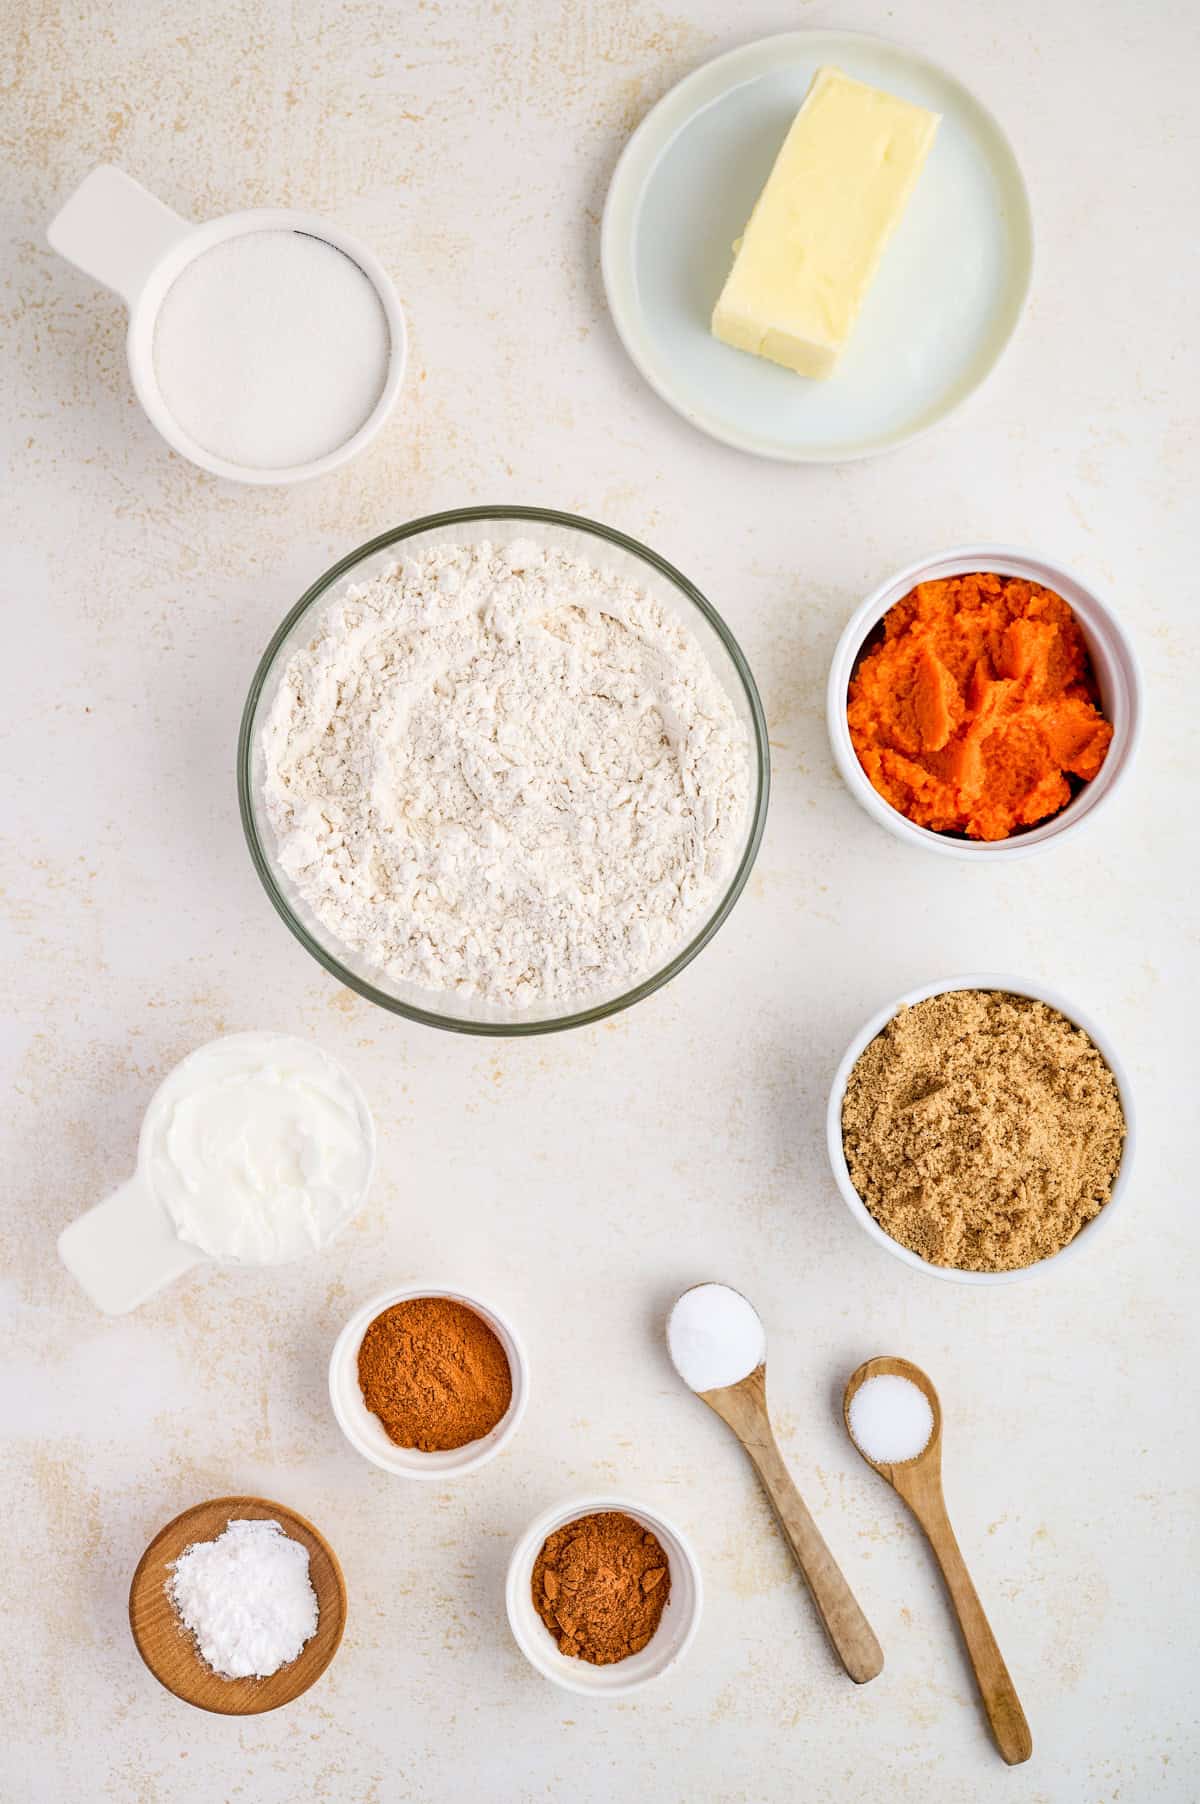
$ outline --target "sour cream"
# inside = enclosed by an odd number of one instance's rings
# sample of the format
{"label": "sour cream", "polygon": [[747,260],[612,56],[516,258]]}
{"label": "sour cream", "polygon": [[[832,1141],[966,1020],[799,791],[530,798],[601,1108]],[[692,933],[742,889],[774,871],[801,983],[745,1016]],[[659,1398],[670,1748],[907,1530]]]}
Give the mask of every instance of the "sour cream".
{"label": "sour cream", "polygon": [[140,1161],[144,1179],[170,1217],[179,1238],[217,1260],[263,1265],[282,1264],[325,1246],[345,1226],[364,1201],[374,1162],[375,1136],[368,1106],[350,1077],[318,1047],[290,1036],[252,1031],[214,1041],[185,1058],[165,1080],[153,1100],[143,1128]]}

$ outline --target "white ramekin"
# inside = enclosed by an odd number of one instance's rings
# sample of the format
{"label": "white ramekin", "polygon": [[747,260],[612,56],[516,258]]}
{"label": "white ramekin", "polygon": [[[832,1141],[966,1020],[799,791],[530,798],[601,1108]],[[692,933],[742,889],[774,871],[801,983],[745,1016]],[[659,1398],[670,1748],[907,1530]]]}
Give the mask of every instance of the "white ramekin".
{"label": "white ramekin", "polygon": [[[998,543],[961,546],[917,561],[884,582],[853,614],[835,649],[827,687],[828,730],[835,763],[851,792],[871,817],[906,843],[940,854],[974,862],[1025,857],[1078,831],[1116,791],[1133,762],[1141,726],[1141,680],[1136,654],[1122,625],[1094,588],[1066,567],[1036,554]],[[1059,813],[1046,822],[1003,841],[978,842],[932,831],[908,820],[875,790],[855,754],[847,719],[847,694],[855,663],[864,642],[889,609],[919,583],[983,570],[1033,581],[1057,592],[1071,607],[1087,641],[1104,713],[1115,729],[1102,770]]]}
{"label": "white ramekin", "polygon": [[[493,1306],[462,1290],[418,1283],[382,1293],[361,1306],[342,1329],[333,1348],[329,1369],[330,1398],[336,1419],[349,1443],[369,1461],[389,1472],[406,1478],[445,1481],[476,1470],[496,1456],[514,1437],[525,1411],[530,1386],[527,1356],[511,1324]],[[376,1416],[365,1406],[358,1380],[358,1354],[366,1330],[378,1315],[399,1302],[429,1297],[458,1301],[476,1312],[496,1334],[507,1356],[512,1378],[512,1397],[506,1414],[487,1436],[456,1449],[432,1452],[398,1446],[390,1440]]]}
{"label": "white ramekin", "polygon": [[[853,1038],[835,1073],[829,1097],[826,1121],[827,1146],[834,1179],[851,1214],[870,1237],[910,1267],[944,1280],[979,1286],[1006,1284],[1061,1267],[1084,1249],[1094,1246],[1099,1235],[1107,1228],[1128,1186],[1135,1153],[1135,1122],[1133,1096],[1127,1072],[1106,1032],[1070,999],[1048,985],[1005,974],[984,973],[946,979],[906,992],[877,1012]],[[850,1074],[861,1053],[903,1006],[910,1006],[935,995],[964,990],[1002,991],[1043,1002],[1058,1011],[1089,1036],[1108,1065],[1116,1081],[1125,1119],[1125,1139],[1120,1166],[1108,1202],[1066,1247],[1053,1256],[1017,1270],[998,1272],[974,1272],[936,1265],[925,1260],[884,1232],[852,1183],[844,1151],[842,1128],[843,1099]]]}
{"label": "white ramekin", "polygon": [[[126,352],[134,390],[150,422],[174,451],[215,476],[250,485],[289,485],[330,473],[357,455],[380,431],[396,403],[404,377],[408,342],[404,314],[393,280],[368,247],[338,225],[315,214],[288,209],[264,208],[236,212],[198,225],[179,216],[121,170],[103,164],[91,172],[61,208],[47,231],[53,250],[122,297],[130,310]],[[168,408],[157,381],[153,350],[158,311],[170,287],[192,260],[215,246],[244,234],[285,229],[314,237],[336,248],[356,264],[375,290],[387,319],[390,341],[389,364],[382,391],[368,418],[349,438],[318,459],[273,469],[239,465],[212,453],[187,433]]]}
{"label": "white ramekin", "polygon": [[[506,1608],[514,1639],[533,1667],[545,1677],[573,1693],[595,1697],[621,1697],[641,1689],[682,1659],[690,1647],[699,1626],[703,1596],[700,1568],[687,1539],[678,1528],[655,1511],[622,1495],[584,1496],[545,1511],[529,1526],[512,1551],[506,1582]],[[554,1531],[586,1515],[610,1511],[624,1512],[656,1535],[668,1558],[671,1592],[656,1632],[643,1650],[615,1664],[600,1666],[562,1654],[534,1607],[531,1588],[533,1569],[544,1542]]]}

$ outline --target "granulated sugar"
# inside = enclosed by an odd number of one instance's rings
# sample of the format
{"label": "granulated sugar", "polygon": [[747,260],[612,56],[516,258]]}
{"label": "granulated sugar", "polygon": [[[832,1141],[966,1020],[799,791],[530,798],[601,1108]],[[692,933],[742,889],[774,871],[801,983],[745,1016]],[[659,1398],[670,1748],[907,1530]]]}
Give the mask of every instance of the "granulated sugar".
{"label": "granulated sugar", "polygon": [[172,1565],[166,1591],[184,1626],[193,1634],[202,1657],[215,1672],[226,1678],[267,1677],[297,1657],[318,1626],[318,1602],[309,1577],[308,1548],[287,1535],[276,1520],[234,1518],[215,1540],[192,1544]]}
{"label": "granulated sugar", "polygon": [[327,930],[391,979],[518,1009],[610,996],[661,968],[710,914],[743,846],[750,787],[750,745],[733,706],[690,631],[628,577],[599,571],[563,552],[523,541],[506,546],[445,544],[419,552],[388,573],[345,593],[286,667],[264,729],[265,803],[277,836],[279,864]]}
{"label": "granulated sugar", "polygon": [[880,1464],[896,1464],[915,1459],[927,1446],[934,1427],[933,1410],[925,1394],[918,1385],[902,1375],[881,1373],[868,1378],[857,1390],[851,1400],[848,1413],[850,1431],[855,1443],[868,1458]]}
{"label": "granulated sugar", "polygon": [[209,453],[248,469],[287,469],[325,456],[346,442],[368,419],[385,387],[391,351],[388,321],[375,287],[350,258],[325,240],[292,230],[268,230],[240,235],[220,243],[188,263],[165,296],[155,325],[154,352],[156,376],[167,407],[183,430]]}

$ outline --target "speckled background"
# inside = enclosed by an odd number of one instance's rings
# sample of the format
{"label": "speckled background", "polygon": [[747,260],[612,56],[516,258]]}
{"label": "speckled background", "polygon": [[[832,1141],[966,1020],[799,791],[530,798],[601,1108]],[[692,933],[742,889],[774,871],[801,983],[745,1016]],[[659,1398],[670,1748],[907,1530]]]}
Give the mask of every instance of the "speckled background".
{"label": "speckled background", "polygon": [[[0,1640],[0,1794],[16,1803],[559,1798],[1152,1804],[1197,1796],[1195,1321],[1196,867],[1194,754],[1197,236],[1186,193],[1198,162],[1196,15],[1179,0],[1013,0],[1006,6],[645,3],[641,0],[398,5],[334,0],[5,0],[0,6],[5,834],[4,1532],[10,1608]],[[364,537],[424,510],[497,498],[576,508],[643,537],[697,580],[735,627],[759,677],[775,745],[775,803],[753,885],[717,942],[676,984],[617,1021],[558,1040],[486,1045],[405,1026],[338,989],[280,928],[249,866],[236,816],[232,754],[243,693],[271,629],[313,575]],[[758,463],[693,435],[635,377],[604,316],[596,228],[608,176],[628,130],[666,87],[717,49],[800,21],[902,36],[959,72],[1008,125],[1033,187],[1040,258],[1029,319],[989,388],[949,425],[901,453],[851,468],[798,470]],[[1029,543],[1090,573],[1137,632],[1149,693],[1140,774],[1097,833],[1029,865],[970,871],[902,849],[858,810],[831,770],[821,711],[827,657],[853,604],[890,571],[936,545],[989,536]],[[826,1174],[821,1113],[833,1064],[864,1016],[906,986],[984,964],[1054,981],[1109,1024],[1136,1076],[1143,1143],[1134,1194],[1096,1252],[1042,1282],[983,1294],[912,1275],[854,1227]],[[325,210],[368,239],[396,276],[412,325],[411,379],[392,425],[363,459],[315,487],[254,493],[208,479],[165,450],[130,395],[120,306],[46,249],[44,223],[98,161],[114,160],[192,217],[273,201]],[[314,1036],[357,1074],[379,1118],[381,1173],[364,1217],[322,1261],[272,1275],[196,1273],[127,1320],[100,1319],[55,1260],[58,1229],[128,1173],[143,1105],[175,1059],[213,1034],[263,1025]],[[151,1533],[189,1502],[246,1488],[309,1513],[343,1558],[352,1605],[343,1651],[320,1685],[284,1713],[240,1723],[194,1713],[161,1690],[137,1660],[124,1619],[129,1574]],[[513,1537],[547,1503],[606,1485],[634,1491],[690,1529],[708,1579],[707,1613],[690,1661],[638,1700],[604,1706],[561,1694],[531,1672],[507,1634],[501,1576]],[[534,1402],[516,1445],[486,1471],[442,1492],[389,1479],[347,1449],[327,1408],[323,1369],[338,1325],[374,1289],[420,1277],[477,1287],[519,1320],[533,1358]],[[662,1310],[680,1286],[716,1274],[745,1287],[768,1320],[772,1403],[792,1466],[886,1647],[885,1675],[859,1692],[835,1668],[748,1467],[723,1428],[675,1382],[659,1343]],[[950,1507],[1034,1727],[1034,1761],[1014,1775],[993,1754],[929,1556],[898,1502],[848,1448],[834,1404],[849,1369],[885,1349],[922,1361],[943,1390]]]}

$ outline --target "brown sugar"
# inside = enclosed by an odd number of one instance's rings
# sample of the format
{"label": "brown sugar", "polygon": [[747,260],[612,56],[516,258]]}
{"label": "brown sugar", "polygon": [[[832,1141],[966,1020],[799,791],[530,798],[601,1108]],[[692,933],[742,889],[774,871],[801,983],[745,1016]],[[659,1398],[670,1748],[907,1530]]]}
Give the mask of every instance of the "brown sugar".
{"label": "brown sugar", "polygon": [[842,1112],[843,1143],[852,1182],[885,1233],[931,1263],[973,1272],[1023,1268],[1060,1251],[1106,1203],[1120,1163],[1126,1125],[1115,1078],[1091,1039],[1059,1012],[1039,1001],[1001,992],[959,991],[941,994],[901,1010],[859,1057],[848,1081]]}
{"label": "brown sugar", "polygon": [[494,1331],[475,1310],[453,1299],[432,1296],[405,1300],[384,1311],[367,1326],[358,1355],[358,1378],[366,1407],[377,1416],[390,1439],[399,1446],[428,1452],[455,1449],[489,1434],[507,1412],[512,1398],[512,1375],[504,1349]]}
{"label": "brown sugar", "polygon": [[555,1531],[546,1539],[535,1563],[531,1586],[534,1606],[563,1653],[599,1665],[614,1664],[643,1649],[654,1634],[670,1593],[669,1562],[656,1536],[623,1511],[603,1511],[583,1516]]}

